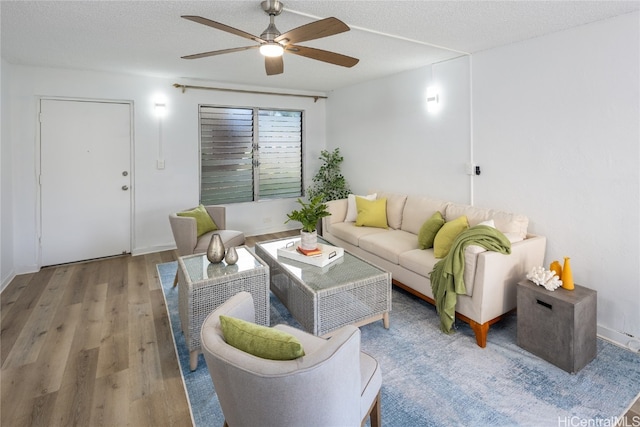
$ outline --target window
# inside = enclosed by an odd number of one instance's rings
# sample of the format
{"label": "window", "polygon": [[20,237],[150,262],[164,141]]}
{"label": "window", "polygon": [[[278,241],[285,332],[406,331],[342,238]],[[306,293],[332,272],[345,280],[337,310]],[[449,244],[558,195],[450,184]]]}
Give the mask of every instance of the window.
{"label": "window", "polygon": [[201,180],[200,200],[202,204],[222,204],[302,196],[302,111],[296,111],[200,106],[199,116],[200,122]]}

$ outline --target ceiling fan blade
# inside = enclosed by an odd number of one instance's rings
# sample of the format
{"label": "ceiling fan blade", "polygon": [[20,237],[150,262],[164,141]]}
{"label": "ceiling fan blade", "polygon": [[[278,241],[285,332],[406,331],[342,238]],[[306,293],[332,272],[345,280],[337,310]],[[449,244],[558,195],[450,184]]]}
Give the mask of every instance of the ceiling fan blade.
{"label": "ceiling fan blade", "polygon": [[359,59],[329,51],[297,45],[288,45],[284,48],[286,52],[325,62],[349,68],[355,66],[359,61]]}
{"label": "ceiling fan blade", "polygon": [[254,46],[249,46],[234,48],[220,50],[212,51],[189,55],[181,57],[183,59],[196,59],[213,56],[241,51],[258,48],[260,46],[256,45]]}
{"label": "ceiling fan blade", "polygon": [[209,26],[216,29],[223,31],[245,38],[255,41],[259,43],[265,43],[266,41],[257,36],[251,34],[246,32],[227,25],[198,16],[192,16],[186,15],[180,17],[198,23]]}
{"label": "ceiling fan blade", "polygon": [[273,75],[282,74],[284,68],[282,55],[278,57],[265,57],[265,67],[267,75]]}
{"label": "ceiling fan blade", "polygon": [[344,23],[335,17],[330,17],[300,26],[285,33],[275,38],[275,42],[292,43],[297,43],[325,37],[348,31],[351,29]]}

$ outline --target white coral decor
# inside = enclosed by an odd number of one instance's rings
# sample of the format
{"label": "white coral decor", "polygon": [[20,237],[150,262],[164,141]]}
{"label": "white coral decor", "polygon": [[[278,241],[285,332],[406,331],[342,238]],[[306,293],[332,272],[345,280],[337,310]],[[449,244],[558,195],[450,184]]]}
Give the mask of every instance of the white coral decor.
{"label": "white coral decor", "polygon": [[526,275],[527,279],[538,285],[543,286],[549,291],[553,291],[562,285],[562,282],[556,274],[555,272],[549,270],[545,270],[545,268],[540,266],[541,267],[533,267],[531,271]]}

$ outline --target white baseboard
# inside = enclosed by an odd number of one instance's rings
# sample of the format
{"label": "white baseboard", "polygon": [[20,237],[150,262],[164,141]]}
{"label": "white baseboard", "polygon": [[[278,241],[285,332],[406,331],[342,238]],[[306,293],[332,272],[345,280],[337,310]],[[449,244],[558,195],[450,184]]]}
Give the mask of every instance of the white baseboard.
{"label": "white baseboard", "polygon": [[155,246],[151,246],[143,248],[137,248],[132,251],[132,256],[142,255],[170,250],[174,250],[177,248],[174,242],[169,244],[159,245]]}
{"label": "white baseboard", "polygon": [[636,352],[640,352],[640,338],[632,336],[628,334],[618,331],[610,329],[600,325],[597,325],[597,335],[602,338],[615,344],[623,348]]}
{"label": "white baseboard", "polygon": [[16,274],[12,271],[11,271],[6,278],[4,278],[0,284],[0,293],[3,291],[16,276]]}

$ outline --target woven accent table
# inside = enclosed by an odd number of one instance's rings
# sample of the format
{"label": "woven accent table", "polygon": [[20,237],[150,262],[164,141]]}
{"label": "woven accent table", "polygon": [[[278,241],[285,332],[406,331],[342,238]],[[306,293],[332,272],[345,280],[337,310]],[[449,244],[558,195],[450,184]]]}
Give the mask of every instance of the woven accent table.
{"label": "woven accent table", "polygon": [[[389,328],[389,313],[391,309],[391,273],[345,251],[343,257],[324,267],[320,267],[278,256],[277,250],[298,239],[287,238],[257,243],[255,247],[256,255],[263,259],[270,267],[270,288],[305,330],[315,335],[324,336],[347,324],[364,325],[381,319],[385,328]],[[319,243],[330,244],[319,237]]]}
{"label": "woven accent table", "polygon": [[190,368],[193,372],[197,367],[200,350],[200,331],[205,318],[215,309],[238,292],[245,291],[251,293],[254,301],[255,309],[256,323],[268,326],[270,317],[269,304],[269,267],[245,246],[236,247],[238,255],[238,262],[233,265],[228,265],[224,262],[213,264],[208,261],[205,254],[199,254],[186,256],[178,258],[179,290],[179,311],[182,330],[190,353]]}

